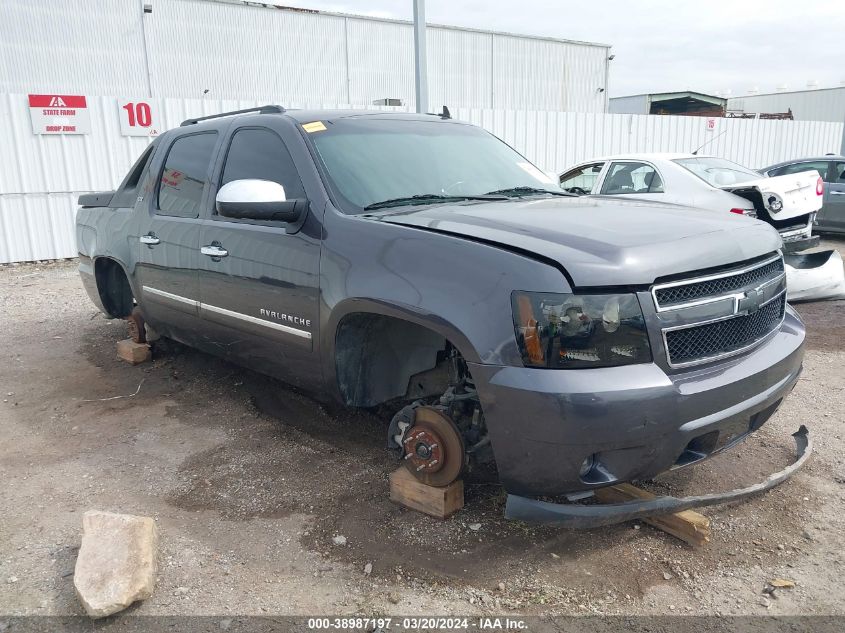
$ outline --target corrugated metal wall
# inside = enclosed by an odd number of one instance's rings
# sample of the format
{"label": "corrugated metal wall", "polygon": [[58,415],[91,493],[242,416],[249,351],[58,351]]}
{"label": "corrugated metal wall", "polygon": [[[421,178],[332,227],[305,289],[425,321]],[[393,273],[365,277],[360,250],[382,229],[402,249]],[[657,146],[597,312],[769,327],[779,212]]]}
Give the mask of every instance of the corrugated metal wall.
{"label": "corrugated metal wall", "polygon": [[[0,61],[0,91],[198,98],[207,90],[211,98],[244,98],[266,100],[283,95],[283,100],[367,105],[379,98],[397,98],[414,108],[413,36],[411,23],[245,4],[230,0],[153,0],[151,14],[143,14],[141,0],[64,0],[60,1],[4,0],[0,4],[0,39],[4,53]],[[431,25],[428,30],[430,107],[473,107],[604,112],[606,104],[607,46]]]}
{"label": "corrugated metal wall", "polygon": [[329,15],[232,5],[202,0],[156,0],[152,14],[145,16],[154,95],[201,97],[206,89],[213,98],[242,98],[267,99],[274,95],[289,95],[289,100],[309,98],[315,101],[344,102],[348,101],[345,56],[345,19]]}
{"label": "corrugated metal wall", "polygon": [[795,120],[806,121],[822,121],[841,122],[845,121],[845,87],[811,90],[736,97],[728,99],[728,110],[737,110],[756,113],[777,113],[786,112],[791,109]]}
{"label": "corrugated metal wall", "polygon": [[[89,135],[65,136],[41,136],[32,134],[26,94],[0,94],[0,121],[6,134],[0,146],[0,263],[76,256],[73,223],[78,193],[114,189],[148,142],[146,138],[120,136],[118,99],[111,97],[88,97],[93,132]],[[556,173],[577,162],[597,156],[629,152],[660,151],[690,151],[711,140],[705,151],[755,168],[791,158],[837,150],[843,131],[843,123],[721,119],[718,132],[706,132],[703,118],[661,116],[460,108],[453,110],[453,117],[483,126],[519,150],[540,167]],[[183,99],[153,99],[153,104],[162,114],[162,128],[174,127],[187,118],[259,105],[254,101]],[[333,104],[284,104],[293,107],[339,107]]]}
{"label": "corrugated metal wall", "polygon": [[96,10],[90,0],[64,0],[60,2],[45,2],[25,0],[3,0],[0,5],[0,92],[116,94],[129,95],[147,95],[140,3],[129,0],[98,0]]}

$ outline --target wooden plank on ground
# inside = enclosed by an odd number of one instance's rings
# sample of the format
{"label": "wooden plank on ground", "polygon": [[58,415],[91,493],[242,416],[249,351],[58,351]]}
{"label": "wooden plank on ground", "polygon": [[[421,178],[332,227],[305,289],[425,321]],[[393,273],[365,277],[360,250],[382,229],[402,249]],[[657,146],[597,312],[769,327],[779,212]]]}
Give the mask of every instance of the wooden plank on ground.
{"label": "wooden plank on ground", "polygon": [[[666,515],[644,518],[643,521],[688,543],[697,547],[709,542],[711,534],[710,521],[706,516],[691,510],[686,510],[677,513]],[[603,503],[618,503],[636,500],[644,500],[656,497],[651,493],[627,483],[623,483],[595,490],[595,497]]]}
{"label": "wooden plank on ground", "polygon": [[150,360],[151,354],[149,345],[145,343],[136,343],[131,339],[127,339],[117,342],[117,354],[119,358],[134,365]]}
{"label": "wooden plank on ground", "polygon": [[420,482],[403,466],[390,474],[390,499],[395,502],[408,508],[419,511],[438,518],[444,519],[450,516],[462,508],[464,504],[464,488],[462,480],[458,480],[445,487],[435,487],[426,485]]}

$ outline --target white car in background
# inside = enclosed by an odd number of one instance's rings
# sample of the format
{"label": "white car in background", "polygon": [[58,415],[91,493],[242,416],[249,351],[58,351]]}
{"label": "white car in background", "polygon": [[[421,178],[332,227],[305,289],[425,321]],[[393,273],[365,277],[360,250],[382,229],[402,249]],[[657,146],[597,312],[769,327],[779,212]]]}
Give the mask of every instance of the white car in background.
{"label": "white car in background", "polygon": [[774,226],[782,236],[785,252],[797,252],[817,245],[819,238],[812,236],[813,221],[823,202],[824,183],[815,169],[776,177],[765,177],[757,172],[722,158],[680,153],[645,153],[605,157],[583,162],[559,174],[560,185],[565,191],[581,195],[607,195],[673,203],[726,213],[731,212],[758,218]]}

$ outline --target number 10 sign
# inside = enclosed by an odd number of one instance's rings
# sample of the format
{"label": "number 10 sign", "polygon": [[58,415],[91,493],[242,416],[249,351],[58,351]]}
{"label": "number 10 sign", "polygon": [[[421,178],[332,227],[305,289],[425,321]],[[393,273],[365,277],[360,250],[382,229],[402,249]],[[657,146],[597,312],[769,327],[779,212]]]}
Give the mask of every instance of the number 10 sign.
{"label": "number 10 sign", "polygon": [[148,102],[140,101],[134,101],[122,102],[118,101],[121,134],[125,136],[140,136],[153,137],[158,135],[160,131],[160,125],[158,115],[154,106]]}

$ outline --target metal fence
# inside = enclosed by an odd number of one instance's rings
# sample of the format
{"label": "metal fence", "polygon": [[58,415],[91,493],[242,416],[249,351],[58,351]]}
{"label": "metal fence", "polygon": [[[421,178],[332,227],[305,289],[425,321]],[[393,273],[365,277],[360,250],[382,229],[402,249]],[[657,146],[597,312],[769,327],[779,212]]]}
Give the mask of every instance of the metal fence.
{"label": "metal fence", "polygon": [[[0,152],[0,263],[74,257],[76,253],[74,222],[77,195],[84,192],[114,189],[149,141],[146,137],[121,136],[119,120],[119,100],[115,97],[88,97],[91,120],[90,135],[33,135],[26,94],[0,94],[0,117],[4,131]],[[631,152],[689,152],[709,141],[703,153],[727,158],[751,167],[761,167],[781,160],[838,150],[843,133],[843,123],[726,119],[719,119],[716,131],[708,131],[703,118],[636,115],[477,109],[455,109],[453,117],[483,126],[516,148],[543,169],[556,173],[579,161],[598,156]],[[148,99],[159,112],[162,129],[178,126],[186,118],[259,105],[251,101],[183,99]],[[293,107],[347,107],[336,104],[284,104]],[[402,111],[406,108],[384,108]]]}

